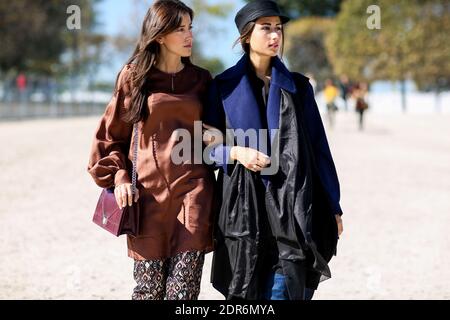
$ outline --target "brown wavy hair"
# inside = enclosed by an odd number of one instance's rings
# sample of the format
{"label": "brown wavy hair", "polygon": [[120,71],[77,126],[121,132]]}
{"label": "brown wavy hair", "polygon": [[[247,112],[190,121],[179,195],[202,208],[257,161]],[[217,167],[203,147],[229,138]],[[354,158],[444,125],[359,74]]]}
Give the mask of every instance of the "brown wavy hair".
{"label": "brown wavy hair", "polygon": [[[176,30],[181,25],[183,16],[188,14],[192,22],[194,15],[193,10],[179,0],[157,0],[149,9],[144,19],[140,36],[135,49],[131,57],[127,61],[126,65],[132,64],[133,66],[129,81],[131,86],[130,109],[125,112],[123,120],[129,123],[135,123],[143,119],[147,118],[148,114],[146,103],[148,96],[148,79],[150,72],[160,55],[160,44],[156,41],[159,37],[164,36]],[[182,62],[186,64],[190,63],[189,57],[183,57]],[[116,86],[117,88],[120,73],[116,77]]]}

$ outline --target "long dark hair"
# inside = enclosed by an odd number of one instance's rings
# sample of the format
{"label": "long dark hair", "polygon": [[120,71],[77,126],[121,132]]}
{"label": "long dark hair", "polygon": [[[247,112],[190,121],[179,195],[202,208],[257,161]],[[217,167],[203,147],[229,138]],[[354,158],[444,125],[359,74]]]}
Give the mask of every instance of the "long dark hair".
{"label": "long dark hair", "polygon": [[[233,46],[234,47],[238,44],[240,43],[243,50],[246,54],[250,54],[250,44],[246,43],[246,42],[251,36],[253,32],[256,25],[256,24],[255,20],[251,22],[247,23],[244,27],[240,36],[235,42]],[[282,57],[284,52],[284,45],[285,41],[284,32],[284,27],[283,25],[282,32],[282,42],[280,52],[280,57]]]}
{"label": "long dark hair", "polygon": [[[126,64],[133,64],[131,76],[128,80],[131,86],[130,109],[125,112],[123,120],[130,123],[135,123],[148,116],[147,112],[146,103],[148,95],[148,77],[151,69],[159,57],[160,53],[160,44],[156,41],[159,37],[164,36],[174,31],[181,25],[183,16],[188,14],[192,21],[194,16],[193,10],[179,0],[157,0],[149,9],[144,19],[139,40],[132,55],[128,60]],[[182,57],[182,63],[190,63],[189,57]],[[117,88],[120,72],[116,79],[116,88]]]}

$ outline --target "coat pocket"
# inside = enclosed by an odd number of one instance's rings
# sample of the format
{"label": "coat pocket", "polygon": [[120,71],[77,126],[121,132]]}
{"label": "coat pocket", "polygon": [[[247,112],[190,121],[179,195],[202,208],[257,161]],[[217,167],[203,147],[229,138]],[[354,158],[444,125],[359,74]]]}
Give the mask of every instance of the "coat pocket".
{"label": "coat pocket", "polygon": [[212,203],[214,194],[213,191],[213,184],[208,179],[204,178],[194,178],[189,180],[193,187],[192,191],[189,194],[187,204],[187,208],[188,226],[192,228],[209,228],[212,223]]}

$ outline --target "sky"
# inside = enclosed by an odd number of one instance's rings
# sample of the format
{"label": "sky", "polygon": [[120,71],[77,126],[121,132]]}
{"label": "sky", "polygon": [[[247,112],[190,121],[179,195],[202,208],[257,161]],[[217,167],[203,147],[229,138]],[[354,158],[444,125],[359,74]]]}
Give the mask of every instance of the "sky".
{"label": "sky", "polygon": [[[219,0],[207,0],[209,4],[224,3],[230,3],[235,7],[228,17],[222,20],[218,19],[212,19],[208,21],[208,25],[197,25],[194,18],[194,38],[195,36],[195,27],[200,28],[212,26],[219,29],[214,34],[213,40],[204,37],[199,40],[203,54],[209,57],[217,57],[221,59],[227,69],[236,63],[241,55],[239,46],[233,49],[232,46],[239,34],[234,23],[234,14],[246,3],[242,0],[231,0],[227,1]],[[125,28],[129,28],[134,22],[130,21],[132,14],[132,0],[102,0],[98,6],[99,19],[101,31],[109,35],[114,35],[120,33]],[[125,62],[113,58],[113,66],[103,67],[100,72],[99,78],[106,81],[111,78],[115,79],[115,76],[121,67]],[[137,17],[135,22],[139,30],[142,23],[145,12],[142,12],[141,17]]]}
{"label": "sky", "polygon": [[[239,35],[234,22],[235,13],[245,4],[244,0],[207,0],[209,4],[224,3],[230,3],[235,7],[226,19],[211,19],[206,26],[199,25],[194,18],[194,38],[196,29],[212,26],[220,30],[212,34],[211,39],[207,38],[200,39],[201,47],[203,54],[210,57],[219,57],[227,68],[233,66],[239,59],[241,55],[240,45],[232,48],[234,42]],[[99,21],[102,25],[100,29],[107,34],[112,35],[119,33],[125,28],[130,28],[134,22],[139,30],[146,12],[142,12],[140,17],[136,17],[135,21],[129,21],[132,16],[132,6],[133,0],[102,0],[98,6],[99,17]],[[125,62],[126,57],[111,57],[112,66],[102,66],[98,75],[98,81],[114,82],[117,74]],[[399,89],[388,82],[377,82],[371,88],[372,91],[381,92],[386,92]],[[408,82],[408,91],[413,90],[414,85]],[[149,4],[153,1],[148,0]],[[186,4],[190,1],[186,0]]]}

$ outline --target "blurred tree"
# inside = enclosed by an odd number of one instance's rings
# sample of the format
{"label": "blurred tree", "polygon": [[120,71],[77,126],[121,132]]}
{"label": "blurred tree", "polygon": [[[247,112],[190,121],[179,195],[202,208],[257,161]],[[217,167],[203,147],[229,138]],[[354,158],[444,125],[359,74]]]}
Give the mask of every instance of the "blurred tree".
{"label": "blurred tree", "polygon": [[[345,73],[353,79],[401,81],[402,107],[406,112],[406,80],[413,79],[429,86],[432,81],[436,85],[440,80],[448,76],[449,37],[448,28],[448,17],[444,20],[444,15],[449,15],[449,1],[431,0],[399,0],[394,3],[388,0],[346,0],[343,4],[334,29],[327,39],[326,44],[336,73],[341,74]],[[367,19],[371,16],[367,12],[367,8],[374,4],[381,8],[381,29],[370,30],[367,25]],[[441,65],[436,68],[437,63]]]}
{"label": "blurred tree", "polygon": [[[62,36],[64,41],[67,46],[63,58],[63,63],[59,65],[58,73],[61,75],[70,75],[71,81],[70,87],[79,85],[79,77],[83,75],[87,76],[88,81],[87,83],[90,88],[93,85],[95,76],[97,73],[99,65],[102,60],[102,55],[106,39],[104,35],[96,31],[98,26],[96,5],[103,0],[62,0],[66,8],[72,5],[78,6],[81,10],[81,29],[68,30],[66,26]],[[66,19],[71,15],[66,13],[65,15]]]}
{"label": "blurred tree", "polygon": [[[341,4],[343,0],[301,0],[296,1],[288,0],[275,0],[283,11],[288,14],[293,18],[297,18],[307,16],[334,16],[339,13]],[[249,2],[254,0],[245,0]]]}
{"label": "blurred tree", "polygon": [[[80,73],[89,67],[89,63],[93,64],[97,62],[98,51],[92,49],[99,47],[103,41],[103,37],[93,31],[96,24],[94,7],[100,0],[37,0],[33,1],[21,0],[14,1],[0,1],[0,36],[3,46],[0,52],[0,69],[4,72],[9,70],[24,71],[40,74],[52,75],[58,72],[68,71],[60,63],[64,58],[63,54],[72,51],[77,58],[76,65],[73,69]],[[78,5],[81,9],[81,22],[82,28],[78,30],[68,30],[66,24],[67,15],[66,10],[71,5]]]}
{"label": "blurred tree", "polygon": [[194,63],[210,71],[212,75],[216,75],[223,71],[225,67],[222,61],[216,57],[206,57],[203,53],[202,48],[210,43],[209,40],[214,38],[215,34],[223,31],[211,24],[211,19],[224,19],[234,7],[228,3],[222,4],[209,4],[207,0],[186,0],[186,3],[191,6],[195,13],[194,28],[195,38],[197,38],[198,45],[194,47],[192,58]]}
{"label": "blurred tree", "polygon": [[192,62],[201,67],[207,70],[214,76],[222,72],[225,68],[224,64],[221,59],[213,57],[206,57],[200,53],[198,49],[195,49],[198,47],[194,47],[192,57]]}
{"label": "blurred tree", "polygon": [[[104,41],[104,36],[95,32],[96,22],[95,6],[100,0],[37,0],[33,1],[21,0],[0,2],[0,36],[3,45],[0,51],[0,77],[5,80],[5,86],[12,83],[12,79],[21,71],[32,80],[33,88],[46,92],[47,99],[51,99],[58,87],[50,85],[55,82],[50,78],[56,78],[60,80],[58,84],[65,83],[61,80],[70,79],[67,85],[73,94],[76,88],[85,83],[92,84],[96,75]],[[78,29],[69,30],[67,22],[71,15],[67,9],[73,5],[79,6],[78,15],[81,23]],[[86,75],[89,81],[80,81],[80,75]]]}
{"label": "blurred tree", "polygon": [[[380,31],[376,30],[369,30],[366,25],[366,21],[368,17],[366,12],[367,8],[374,1],[368,0],[348,0],[343,3],[341,11],[337,18],[334,28],[326,38],[326,47],[330,54],[330,59],[334,69],[337,74],[346,74],[355,81],[365,77],[365,80],[375,80],[375,74],[365,72],[372,60],[379,56],[380,49],[377,48],[376,37]],[[386,27],[386,22],[383,18],[382,22],[383,27]]]}
{"label": "blurred tree", "polygon": [[440,92],[450,89],[450,32],[450,1],[445,1],[436,0],[432,1],[427,1],[423,3],[420,11],[417,11],[413,18],[414,22],[414,26],[412,31],[413,37],[410,43],[413,53],[412,62],[417,66],[411,70],[412,77],[417,85],[418,89],[422,91],[434,91],[436,95],[436,110],[440,112]]}
{"label": "blurred tree", "polygon": [[60,1],[54,0],[47,1],[41,0],[33,1],[18,0],[14,1],[0,1],[0,37],[2,40],[2,50],[0,50],[0,68],[2,72],[13,71],[17,72],[19,71],[30,70],[45,73],[52,73],[52,66],[59,61],[59,57],[64,50],[65,44],[61,36],[61,29],[65,24],[65,7],[61,6]]}
{"label": "blurred tree", "polygon": [[311,17],[297,20],[288,24],[286,32],[286,54],[291,70],[303,73],[312,73],[318,83],[323,83],[328,78],[333,78],[333,70],[326,53],[325,44],[325,37],[332,29],[334,25],[334,20],[329,18]]}

